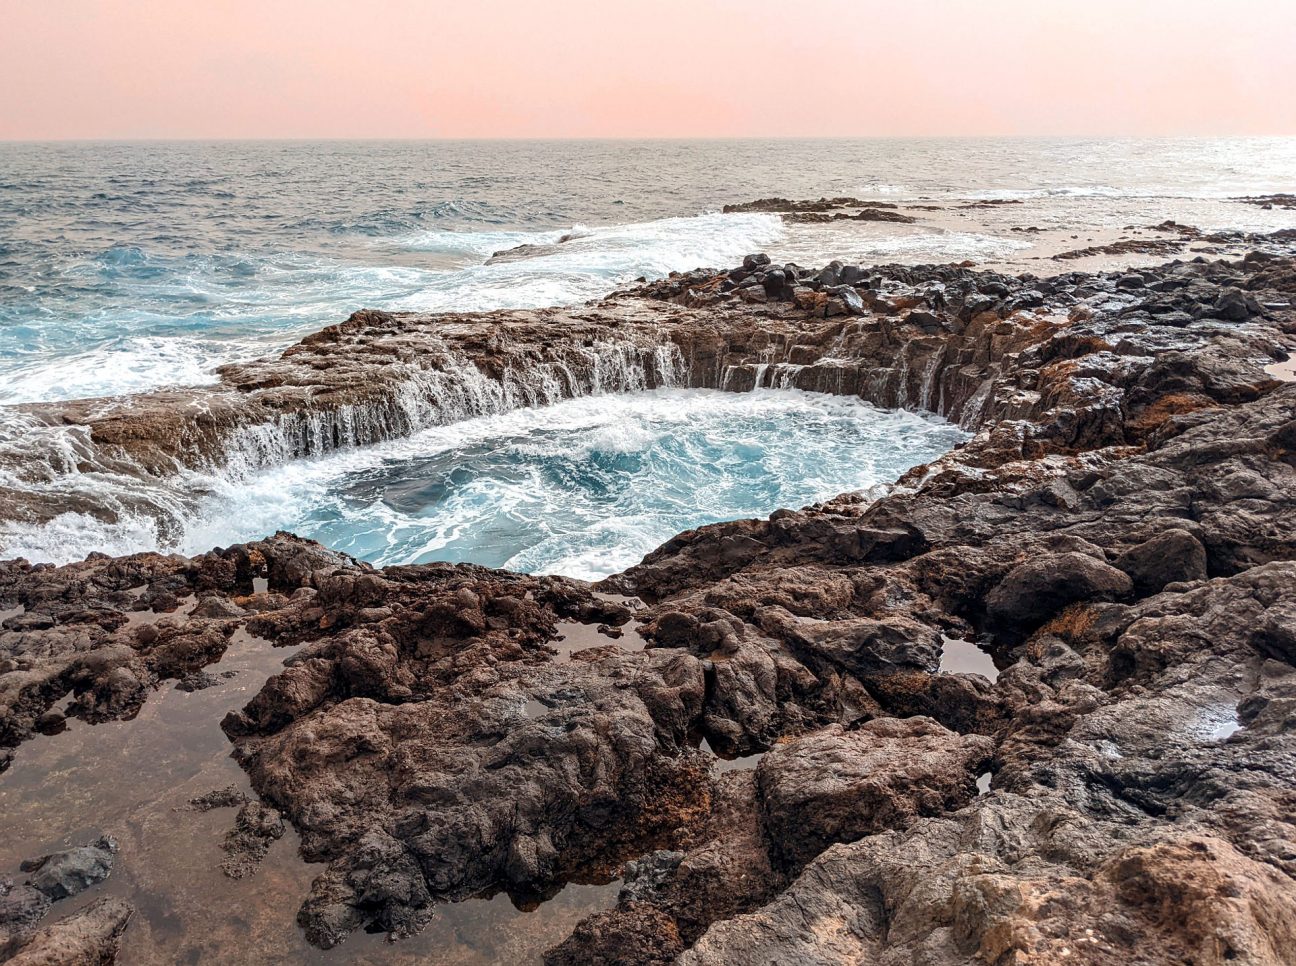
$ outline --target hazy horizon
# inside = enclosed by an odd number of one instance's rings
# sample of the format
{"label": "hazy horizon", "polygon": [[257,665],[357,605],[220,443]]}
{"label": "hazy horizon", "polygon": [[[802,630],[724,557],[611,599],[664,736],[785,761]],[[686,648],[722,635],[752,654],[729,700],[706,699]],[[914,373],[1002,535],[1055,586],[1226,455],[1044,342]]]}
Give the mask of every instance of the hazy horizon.
{"label": "hazy horizon", "polygon": [[1296,5],[1279,0],[1241,0],[1225,7],[1210,0],[1061,0],[1043,7],[1027,0],[928,0],[903,7],[878,0],[810,0],[794,10],[765,0],[604,4],[582,0],[549,5],[503,0],[429,6],[412,0],[377,0],[362,7],[344,0],[233,0],[197,7],[143,1],[65,0],[57,4],[10,4],[0,55],[0,141],[268,140],[546,140],[1035,137],[1296,136],[1296,104],[1281,95],[1296,72]]}

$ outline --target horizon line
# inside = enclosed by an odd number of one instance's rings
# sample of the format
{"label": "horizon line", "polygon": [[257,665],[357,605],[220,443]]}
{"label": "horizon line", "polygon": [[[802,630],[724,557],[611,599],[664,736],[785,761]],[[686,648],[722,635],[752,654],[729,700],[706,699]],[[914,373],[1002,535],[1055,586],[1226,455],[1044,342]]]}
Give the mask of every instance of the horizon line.
{"label": "horizon line", "polygon": [[770,141],[962,141],[985,140],[1023,141],[1054,140],[1165,141],[1188,140],[1295,140],[1296,133],[1249,133],[1112,134],[1084,133],[1054,134],[987,133],[983,134],[884,134],[724,135],[704,136],[692,135],[464,136],[411,135],[297,136],[274,137],[205,135],[48,137],[21,138],[0,137],[0,144],[125,144],[148,143],[309,143],[332,142],[486,143],[648,141],[703,142]]}

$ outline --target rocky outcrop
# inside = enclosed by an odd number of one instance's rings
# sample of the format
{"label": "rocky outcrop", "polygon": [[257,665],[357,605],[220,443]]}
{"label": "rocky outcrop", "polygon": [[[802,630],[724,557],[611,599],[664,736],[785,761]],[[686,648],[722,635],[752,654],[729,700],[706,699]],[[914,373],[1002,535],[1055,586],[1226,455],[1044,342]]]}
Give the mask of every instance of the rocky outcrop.
{"label": "rocky outcrop", "polygon": [[765,212],[778,214],[786,221],[795,223],[820,224],[842,221],[872,221],[907,224],[914,223],[916,219],[899,211],[896,204],[863,200],[851,197],[822,198],[816,201],[798,201],[777,197],[772,197],[745,203],[724,205],[723,213]]}
{"label": "rocky outcrop", "polygon": [[65,849],[21,862],[20,871],[26,876],[19,884],[8,878],[0,883],[0,961],[24,964],[84,964],[88,966],[106,966],[116,961],[118,941],[134,909],[119,898],[102,898],[43,927],[40,922],[60,902],[95,886],[107,879],[113,867],[117,844],[110,836],[103,836],[90,844]]}
{"label": "rocky outcrop", "polygon": [[103,897],[85,908],[38,930],[16,954],[5,961],[13,966],[107,966],[116,962],[120,939],[128,924],[133,911],[129,904],[116,897]]}
{"label": "rocky outcrop", "polygon": [[[438,903],[505,890],[519,902],[540,901],[566,882],[622,877],[620,898],[548,952],[548,962],[1117,962],[1280,963],[1293,943],[1296,653],[1296,387],[1265,370],[1296,346],[1296,264],[1261,253],[1242,262],[1184,262],[1138,273],[1015,278],[954,268],[828,266],[813,272],[754,255],[734,271],[682,274],[579,310],[447,318],[360,316],[279,360],[230,370],[221,388],[241,414],[278,399],[289,413],[312,392],[305,371],[332,358],[425,361],[418,349],[434,336],[488,361],[567,358],[612,331],[642,359],[669,359],[678,384],[744,389],[783,384],[926,408],[980,430],[965,446],[908,474],[876,502],[856,495],[681,534],[602,585],[438,564],[377,570],[288,535],[190,558],[149,554],[53,567],[0,563],[0,645],[0,744],[19,745],[69,696],[66,714],[91,722],[132,714],[155,688],[215,664],[234,632],[304,646],[223,726],[258,798],[237,819],[233,844],[252,855],[287,821],[320,871],[298,916],[311,942],[330,947],[361,927],[403,936],[420,930]],[[61,410],[143,459],[172,445],[146,423],[129,442],[122,422],[77,403]],[[949,637],[979,641],[999,667],[998,680],[940,671]],[[552,645],[575,627],[626,627],[638,631],[565,656]],[[704,745],[728,756],[763,756],[727,771]],[[20,920],[33,897],[11,893]]]}
{"label": "rocky outcrop", "polygon": [[1235,201],[1260,207],[1267,210],[1276,208],[1288,210],[1296,210],[1296,195],[1288,193],[1279,193],[1270,195],[1244,197],[1232,199]]}
{"label": "rocky outcrop", "polygon": [[[1048,410],[1071,413],[1077,424],[1058,430],[1065,436],[1083,436],[1093,419],[1111,419],[1110,406],[1091,394],[1120,375],[1099,373],[1097,384],[1062,367],[1074,359],[1101,366],[1152,352],[1197,352],[1212,343],[1211,365],[1281,353],[1260,318],[1266,310],[1254,295],[1270,284],[1262,252],[1250,264],[1189,262],[1137,276],[1142,287],[1122,287],[1123,276],[1015,277],[954,267],[865,267],[834,262],[816,271],[754,255],[731,272],[700,271],[671,277],[579,308],[432,316],[363,311],[272,358],[224,368],[215,386],[126,397],[13,407],[9,415],[25,425],[1,450],[0,519],[38,522],[75,512],[110,521],[152,519],[163,541],[183,530],[186,493],[210,485],[193,472],[235,477],[282,461],[403,436],[430,425],[583,395],[676,386],[738,390],[770,385],[856,395],[880,405],[928,409],[974,430],[991,422],[1037,420]],[[1192,323],[1252,323],[1208,329]]]}
{"label": "rocky outcrop", "polygon": [[765,756],[757,770],[762,827],[777,865],[797,870],[834,843],[853,841],[875,832],[907,826],[918,817],[955,811],[976,796],[975,779],[993,758],[994,742],[981,735],[958,736],[927,718],[877,718],[848,733],[836,726],[775,747]]}
{"label": "rocky outcrop", "polygon": [[[117,560],[97,554],[80,564],[58,568],[18,561],[0,563],[0,598],[22,611],[0,625],[0,748],[13,746],[27,739],[53,716],[94,723],[132,716],[158,685],[169,680],[188,681],[203,668],[218,661],[245,620],[200,616],[195,598],[220,599],[250,615],[288,603],[287,596],[306,587],[312,573],[337,566],[346,559],[310,543],[284,535],[253,545],[209,554],[196,560],[150,553]],[[268,591],[256,594],[254,580],[267,579]]]}

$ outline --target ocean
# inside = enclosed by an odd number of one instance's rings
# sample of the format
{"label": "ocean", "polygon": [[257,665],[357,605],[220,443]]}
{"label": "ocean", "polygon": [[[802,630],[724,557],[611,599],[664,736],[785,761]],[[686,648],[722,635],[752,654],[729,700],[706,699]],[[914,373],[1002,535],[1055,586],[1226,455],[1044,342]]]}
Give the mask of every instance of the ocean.
{"label": "ocean", "polygon": [[[193,142],[0,144],[0,404],[108,395],[213,381],[215,366],[277,350],[361,307],[429,311],[532,307],[593,299],[633,279],[706,266],[725,267],[759,249],[810,265],[839,257],[871,262],[998,261],[1028,257],[1033,240],[1012,227],[1067,228],[1078,237],[1173,219],[1202,228],[1274,229],[1292,226],[1293,215],[1224,201],[1230,197],[1296,188],[1296,138],[1193,140],[827,140],[476,142]],[[840,227],[785,225],[773,214],[720,214],[722,206],[774,195],[796,198],[847,195],[888,202],[1022,201],[915,226],[855,223]],[[492,253],[525,244],[549,244],[572,237],[548,257],[486,265]]]}
{"label": "ocean", "polygon": [[[811,266],[836,258],[866,263],[970,262],[1015,271],[1059,271],[1048,252],[1133,236],[1168,219],[1206,229],[1269,231],[1296,226],[1296,212],[1237,202],[1236,198],[1296,189],[1296,139],[1134,140],[961,140],[73,143],[0,145],[0,492],[58,500],[68,511],[49,520],[0,519],[0,556],[53,562],[155,549],[194,553],[288,528],[377,564],[450,560],[595,578],[620,570],[681,530],[882,485],[958,443],[960,431],[921,414],[886,414],[862,403],[770,390],[740,402],[675,390],[603,405],[575,399],[541,415],[500,412],[365,449],[239,473],[225,467],[166,478],[87,463],[74,432],[33,426],[20,404],[115,395],[216,382],[220,365],[274,353],[363,307],[431,312],[568,305],[598,298],[634,280],[702,267],[728,268],[753,251]],[[723,207],[772,196],[801,199],[842,195],[903,207],[916,221],[802,224],[763,212],[725,213]],[[45,447],[47,472],[17,476],[7,472],[7,454]]]}

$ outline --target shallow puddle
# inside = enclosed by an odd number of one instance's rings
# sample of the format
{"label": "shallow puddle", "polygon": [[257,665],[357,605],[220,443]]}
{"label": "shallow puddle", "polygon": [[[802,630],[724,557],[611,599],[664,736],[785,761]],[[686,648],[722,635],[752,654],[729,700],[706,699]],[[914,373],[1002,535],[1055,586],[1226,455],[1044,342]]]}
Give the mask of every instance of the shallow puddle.
{"label": "shallow puddle", "polygon": [[146,966],[181,963],[435,963],[472,965],[538,962],[544,949],[566,938],[582,917],[614,905],[619,885],[571,885],[533,911],[519,910],[503,895],[444,906],[421,935],[392,945],[381,935],[355,934],[330,952],[309,947],[295,921],[297,910],[320,866],[306,864],[297,854],[298,838],[290,828],[252,876],[235,882],[220,871],[225,834],[235,821],[235,808],[190,809],[189,800],[232,785],[251,795],[247,778],[230,756],[231,745],[218,724],[226,713],[245,704],[294,649],[273,647],[239,629],[222,661],[207,671],[237,673],[207,689],[186,694],[168,682],[148,700],[134,719],[91,726],[73,719],[61,735],[35,737],[15,750],[12,766],[0,778],[0,874],[21,881],[20,861],[110,833],[120,846],[110,879],[53,906],[46,924],[106,894],[122,896],[137,908],[124,937],[120,963]]}
{"label": "shallow puddle", "polygon": [[560,658],[569,659],[573,653],[591,648],[613,645],[625,651],[643,651],[647,643],[637,630],[637,624],[633,619],[624,625],[610,628],[606,631],[600,630],[603,625],[574,622],[559,622],[557,626],[558,637],[548,644],[559,652]]}
{"label": "shallow puddle", "polygon": [[1265,372],[1275,378],[1282,381],[1291,382],[1296,381],[1296,354],[1285,361],[1273,363],[1265,367]]}
{"label": "shallow puddle", "polygon": [[990,654],[973,642],[944,636],[939,671],[947,673],[973,673],[982,675],[993,683],[997,680],[999,673]]}
{"label": "shallow puddle", "polygon": [[[171,611],[158,611],[151,609],[126,612],[127,621],[124,627],[129,628],[158,623],[168,618],[183,618],[190,614],[198,604],[195,595],[188,595],[180,601],[179,606]],[[231,656],[227,654],[227,659]]]}
{"label": "shallow puddle", "polygon": [[713,748],[708,739],[704,738],[700,741],[699,749],[710,754],[715,758],[713,765],[715,772],[720,773],[738,770],[755,768],[766,752],[760,752],[739,756],[726,756],[719,753]]}
{"label": "shallow puddle", "polygon": [[1187,729],[1193,736],[1207,741],[1222,742],[1244,728],[1237,717],[1236,709],[1233,705],[1218,705],[1203,709]]}

